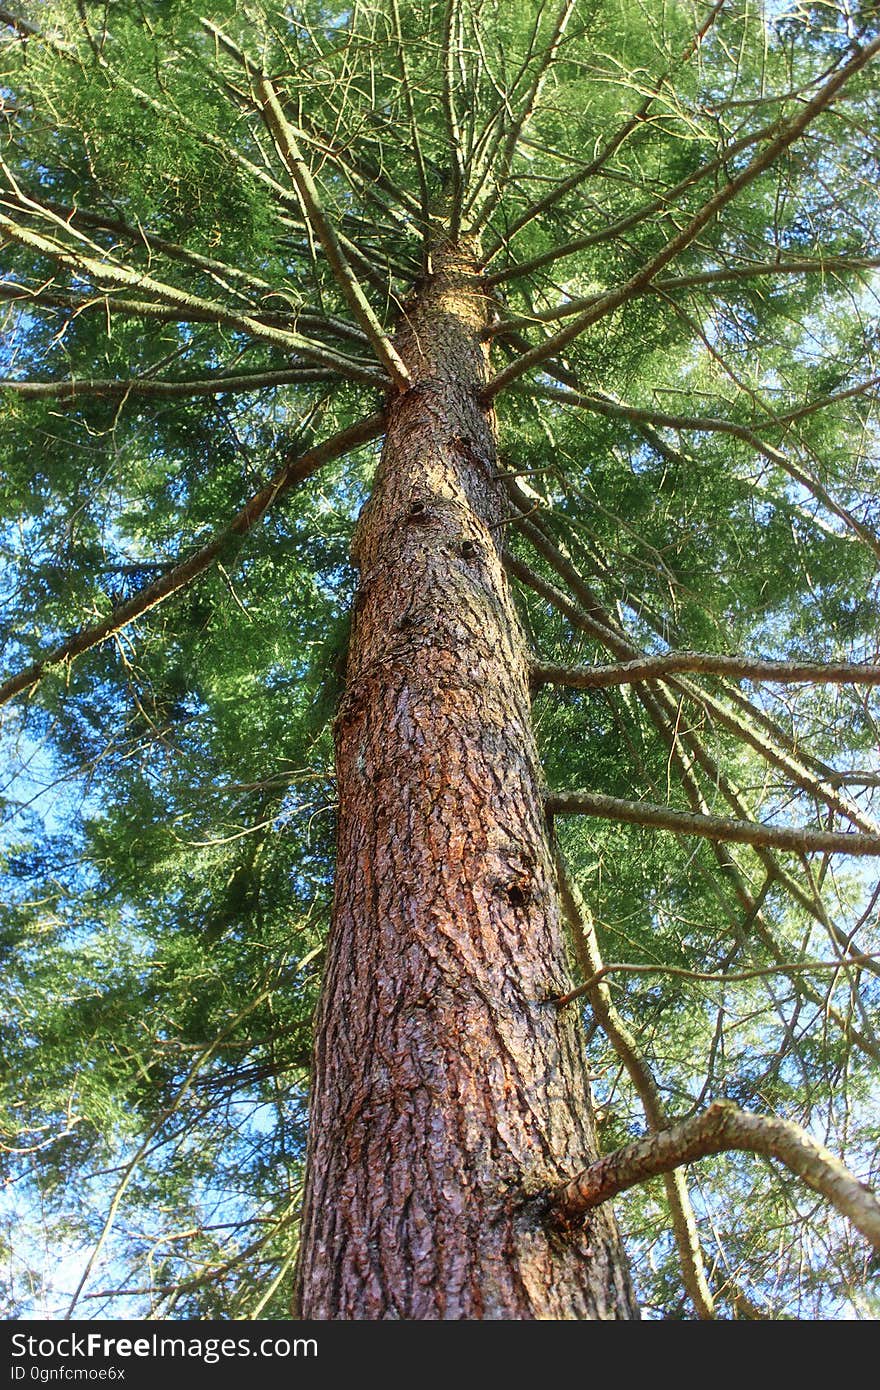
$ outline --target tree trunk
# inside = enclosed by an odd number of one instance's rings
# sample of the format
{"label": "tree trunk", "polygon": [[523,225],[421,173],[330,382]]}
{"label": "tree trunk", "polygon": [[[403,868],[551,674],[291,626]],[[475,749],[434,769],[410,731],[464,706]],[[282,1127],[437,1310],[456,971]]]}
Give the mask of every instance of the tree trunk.
{"label": "tree trunk", "polygon": [[486,303],[469,244],[442,246],[404,317],[397,344],[414,384],[391,402],[375,490],[356,527],[356,561],[360,569],[346,691],[336,722],[339,818],[336,896],[317,1037],[297,1311],[301,1317],[323,1319],[599,1319],[638,1317],[614,1220],[604,1208],[566,1234],[546,1221],[546,1194],[597,1156],[577,1013],[547,1003],[570,987],[530,713],[524,647],[499,556],[505,507],[497,476],[494,417],[479,401],[487,370]]}

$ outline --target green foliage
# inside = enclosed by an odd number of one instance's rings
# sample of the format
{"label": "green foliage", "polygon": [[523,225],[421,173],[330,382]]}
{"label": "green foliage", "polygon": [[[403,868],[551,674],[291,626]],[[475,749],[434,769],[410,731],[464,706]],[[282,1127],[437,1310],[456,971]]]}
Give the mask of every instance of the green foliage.
{"label": "green foliage", "polygon": [[[7,1002],[0,1031],[2,1165],[15,1240],[0,1234],[7,1316],[63,1312],[117,1195],[119,1209],[77,1314],[273,1318],[287,1315],[301,1189],[311,1034],[332,890],[335,801],[331,726],[341,686],[355,577],[348,550],[377,456],[369,445],[327,465],[224,546],[209,573],[71,662],[57,662],[7,715],[0,932]],[[285,461],[379,408],[380,396],[358,368],[377,359],[258,107],[253,71],[273,77],[331,223],[377,317],[391,333],[455,198],[443,57],[446,6],[430,0],[283,7],[219,0],[209,10],[186,0],[93,7],[57,0],[21,8],[39,36],[3,29],[0,80],[7,101],[0,462],[1,626],[9,675],[108,614],[213,539]],[[688,649],[790,660],[877,662],[877,347],[878,109],[875,62],[855,74],[838,97],[649,281],[498,396],[501,466],[524,484],[545,545],[511,527],[510,550],[639,650]],[[874,11],[797,4],[779,15],[756,6],[580,0],[547,67],[554,6],[453,4],[463,224],[479,228],[494,305],[493,372],[572,321],[566,305],[626,283],[734,179],[877,29]],[[719,1096],[798,1120],[869,1181],[876,1172],[876,972],[790,969],[877,949],[874,878],[819,857],[767,856],[595,819],[557,822],[557,835],[594,912],[605,961],[640,969],[611,976],[613,1000],[643,1053],[670,1115],[683,1116]],[[771,685],[698,676],[683,685],[541,690],[534,712],[548,784],[727,815],[837,829],[854,824],[826,795],[835,775],[862,774],[841,792],[864,820],[878,773],[876,703],[861,687]],[[876,1316],[875,1266],[851,1232],[760,1159],[724,1156],[700,1168],[690,1187],[721,1316]],[[622,1198],[619,1210],[648,1314],[690,1317],[660,1183]],[[525,584],[517,597],[536,656],[562,665],[614,662],[616,652]],[[604,1150],[644,1132],[639,1096],[585,1010]],[[75,398],[22,393],[22,381],[81,384]],[[303,334],[325,357],[277,336]]]}

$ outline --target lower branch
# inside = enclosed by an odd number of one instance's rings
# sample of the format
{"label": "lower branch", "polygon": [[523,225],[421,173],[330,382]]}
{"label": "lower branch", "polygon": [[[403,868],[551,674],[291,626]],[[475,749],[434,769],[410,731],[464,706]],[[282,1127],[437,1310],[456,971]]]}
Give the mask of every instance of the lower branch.
{"label": "lower branch", "polygon": [[534,685],[557,684],[584,689],[601,688],[638,682],[675,674],[697,673],[725,676],[735,679],[781,683],[845,683],[880,685],[880,666],[845,662],[821,663],[764,660],[695,651],[671,651],[655,656],[648,656],[618,664],[568,667],[539,663],[533,666],[531,676]]}
{"label": "lower branch", "polygon": [[831,853],[837,852],[860,856],[880,856],[880,836],[820,831],[804,827],[781,827],[711,815],[680,811],[646,802],[634,802],[601,794],[582,791],[552,792],[546,799],[547,811],[553,814],[584,814],[622,822],[658,828],[681,834],[695,835],[718,841],[727,841],[802,853],[818,852]]}
{"label": "lower branch", "polygon": [[622,1191],[694,1160],[732,1150],[756,1153],[778,1160],[837,1208],[880,1252],[880,1202],[840,1161],[791,1121],[748,1114],[727,1101],[715,1101],[701,1114],[683,1121],[663,1131],[649,1135],[602,1158],[570,1180],[553,1195],[552,1211],[564,1223],[573,1222]]}

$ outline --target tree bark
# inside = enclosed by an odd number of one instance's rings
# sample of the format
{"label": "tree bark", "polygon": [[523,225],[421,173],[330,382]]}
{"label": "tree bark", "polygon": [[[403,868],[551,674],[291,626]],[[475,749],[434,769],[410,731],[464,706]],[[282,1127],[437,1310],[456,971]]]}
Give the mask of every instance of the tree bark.
{"label": "tree bark", "polygon": [[336,722],[339,817],[336,893],[317,1037],[296,1313],[315,1319],[607,1319],[638,1317],[616,1226],[604,1208],[564,1233],[548,1219],[548,1194],[595,1158],[596,1148],[578,1019],[547,1002],[570,988],[557,888],[546,832],[537,756],[531,729],[527,661],[500,558],[505,504],[497,474],[494,416],[479,399],[487,374],[487,303],[476,269],[476,248],[464,241],[438,249],[432,269],[405,313],[396,344],[413,384],[389,403],[386,440],[373,495],[358,521],[355,549],[360,572],[345,694]]}

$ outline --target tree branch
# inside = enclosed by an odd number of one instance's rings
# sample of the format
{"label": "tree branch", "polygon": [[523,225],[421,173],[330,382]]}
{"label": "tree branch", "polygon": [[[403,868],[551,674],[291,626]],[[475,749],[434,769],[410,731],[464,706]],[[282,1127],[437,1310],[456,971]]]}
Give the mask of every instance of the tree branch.
{"label": "tree branch", "polygon": [[687,1162],[731,1150],[757,1153],[780,1162],[831,1203],[880,1251],[880,1203],[866,1186],[857,1180],[840,1161],[791,1121],[748,1114],[727,1101],[715,1101],[701,1114],[683,1121],[658,1134],[652,1134],[602,1158],[564,1185],[552,1197],[552,1213],[564,1224],[571,1223],[620,1192]]}
{"label": "tree branch", "polygon": [[780,974],[790,976],[796,973],[837,973],[845,969],[857,969],[867,964],[877,964],[880,957],[874,955],[848,956],[845,960],[781,962],[771,966],[735,971],[706,972],[663,964],[640,964],[625,962],[613,962],[601,965],[579,986],[551,1001],[560,1009],[586,995],[591,996],[597,988],[610,974],[624,974],[637,975],[662,974],[697,982],[726,984],[745,982]]}
{"label": "tree branch", "polygon": [[[218,325],[218,312],[225,312],[222,307],[208,302],[208,307],[200,307],[195,303],[183,307],[172,307],[166,303],[115,297],[109,291],[97,290],[91,294],[52,290],[54,282],[50,280],[35,288],[16,281],[0,281],[0,300],[19,305],[29,313],[36,309],[58,310],[76,315],[97,309],[101,314],[153,319],[174,324],[204,323]],[[254,307],[248,313],[254,321],[265,326],[296,329],[300,323],[316,335],[353,341],[359,346],[368,344],[368,339],[356,325],[335,317],[297,308],[286,310],[265,310]],[[353,363],[359,370],[374,373],[376,385],[383,381],[371,363],[340,356],[339,361]]]}
{"label": "tree branch", "polygon": [[[648,291],[664,294],[687,288],[710,287],[719,284],[746,281],[758,277],[820,273],[824,275],[863,271],[880,267],[880,258],[874,257],[813,257],[787,261],[759,262],[750,265],[713,270],[660,279],[647,287]],[[590,308],[601,298],[601,293],[581,298],[567,300],[551,308],[525,316],[498,320],[491,328],[492,336],[503,336],[506,332],[527,329],[534,324],[554,322],[573,316]]]}
{"label": "tree branch", "polygon": [[39,382],[0,379],[0,392],[7,391],[26,399],[51,399],[61,403],[75,403],[84,398],[126,399],[130,396],[156,399],[253,392],[285,385],[302,384],[332,379],[338,375],[326,368],[316,367],[264,372],[220,374],[202,379],[161,380],[147,377],[124,380],[92,379]]}
{"label": "tree branch", "polygon": [[[483,261],[487,265],[512,239],[520,230],[552,207],[598,172],[621,146],[632,132],[645,120],[655,99],[670,76],[669,72],[664,72],[656,80],[654,86],[636,110],[605,144],[599,153],[590,163],[555,185],[553,189],[541,199],[527,207],[508,227],[504,236],[491,247]],[[680,57],[679,64],[687,62],[698,50],[702,39],[714,23],[726,0],[717,0],[715,5]],[[511,274],[524,274],[525,270],[521,267],[489,278],[489,283],[495,283]]]}
{"label": "tree branch", "polygon": [[[518,114],[511,122],[506,137],[500,150],[496,152],[492,167],[492,186],[489,194],[480,210],[476,226],[479,230],[487,224],[503,194],[506,182],[521,135],[529,123],[539,102],[544,85],[564,37],[576,0],[564,0],[555,19],[549,42],[545,47],[529,88]],[[476,196],[472,195],[471,206]]]}
{"label": "tree branch", "polygon": [[[805,765],[794,746],[774,733],[778,747],[769,741],[748,720],[760,725],[765,720],[739,692],[731,691],[729,697],[748,713],[746,719],[729,709],[716,697],[686,677],[674,677],[669,680],[670,686],[700,706],[739,739],[749,744],[766,761],[781,771],[803,790],[817,797],[870,835],[878,834],[878,826],[855,802],[824,780],[824,767],[817,778]],[[544,529],[527,520],[521,520],[516,522],[523,533],[571,588],[584,605],[584,609],[574,608],[573,621],[582,628],[586,620],[596,638],[623,662],[643,659],[644,655],[627,638],[623,631],[605,611],[598,598],[584,582],[576,568],[554,543]],[[551,599],[555,606],[560,607],[555,597]]]}
{"label": "tree branch", "polygon": [[[751,428],[722,418],[682,416],[657,410],[635,407],[606,396],[542,386],[534,388],[535,393],[550,399],[612,417],[627,419],[634,423],[695,433],[721,433],[741,440],[784,471],[848,526],[880,560],[880,537],[832,497],[822,483],[777,448],[767,443]],[[768,427],[786,424],[808,413],[806,407],[794,412],[767,420]],[[860,387],[834,397],[825,398],[824,405],[868,389]]]}
{"label": "tree branch", "polygon": [[1,212],[0,227],[7,231],[10,237],[29,249],[45,255],[79,274],[83,272],[108,286],[145,290],[155,295],[160,302],[183,311],[184,317],[191,310],[210,314],[210,321],[238,329],[257,339],[262,339],[288,350],[292,349],[322,365],[333,367],[344,375],[383,388],[388,380],[377,370],[332,351],[293,331],[273,328],[252,316],[177,289],[141,272],[135,272],[66,247],[54,239],[45,237],[20,226]]}
{"label": "tree branch", "polygon": [[456,108],[453,75],[454,48],[461,43],[458,33],[459,12],[458,0],[446,0],[444,22],[442,57],[443,69],[443,100],[447,131],[447,145],[451,166],[449,219],[449,235],[454,242],[460,234],[464,194],[464,173],[460,125]]}
{"label": "tree branch", "polygon": [[729,677],[733,679],[788,684],[798,683],[880,685],[880,666],[845,662],[819,663],[750,659],[704,652],[670,651],[661,655],[649,656],[613,665],[603,665],[568,667],[537,663],[531,667],[532,685],[557,684],[583,689],[590,689],[629,684],[674,674],[695,673]]}
{"label": "tree branch", "polygon": [[[723,170],[731,159],[763,140],[773,137],[780,128],[782,122],[778,119],[766,126],[751,132],[723,149],[722,153],[689,174],[661,195],[639,206],[615,221],[556,245],[527,261],[511,265],[486,277],[485,283],[491,287],[507,280],[526,277],[551,264],[600,243],[620,236],[655,212],[667,213],[674,201],[694,185]],[[600,155],[584,174],[596,172],[604,161],[604,155]],[[493,254],[504,244],[499,242]],[[552,193],[548,197],[555,201]]]}
{"label": "tree branch", "polygon": [[710,815],[704,815],[676,810],[646,802],[634,802],[587,791],[557,791],[549,794],[545,802],[548,812],[555,815],[582,814],[716,840],[791,851],[800,854],[813,852],[844,853],[862,857],[871,856],[880,857],[880,836],[819,831],[805,827],[780,827]]}
{"label": "tree branch", "polygon": [[[256,79],[256,90],[259,97],[261,113],[300,195],[307,217],[321,244],[342,293],[371,342],[379,359],[398,388],[404,391],[410,383],[408,370],[381,325],[347,259],[334,229],[324,213],[317,187],[299,148],[294,131],[285,117],[273,84],[262,72]],[[214,28],[205,21],[206,27]]]}
{"label": "tree branch", "polygon": [[402,89],[406,106],[412,144],[412,149],[417,169],[420,193],[421,215],[426,237],[431,223],[431,202],[421,138],[415,108],[412,85],[406,58],[406,46],[404,41],[398,0],[391,0],[391,12],[393,20],[397,60],[400,70]]}
{"label": "tree branch", "polygon": [[220,557],[229,543],[253,529],[273,505],[293,486],[304,481],[323,465],[378,436],[384,428],[384,415],[376,414],[363,419],[285,464],[267,485],[250,499],[226,528],[188,559],[181,562],[119,606],[100,623],[80,630],[28,667],[0,685],[0,706],[36,685],[47,669],[72,660],[102,642],[187,585]]}

